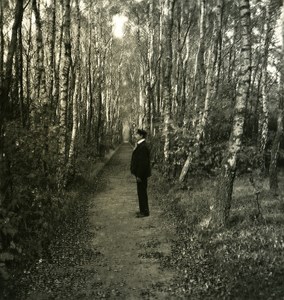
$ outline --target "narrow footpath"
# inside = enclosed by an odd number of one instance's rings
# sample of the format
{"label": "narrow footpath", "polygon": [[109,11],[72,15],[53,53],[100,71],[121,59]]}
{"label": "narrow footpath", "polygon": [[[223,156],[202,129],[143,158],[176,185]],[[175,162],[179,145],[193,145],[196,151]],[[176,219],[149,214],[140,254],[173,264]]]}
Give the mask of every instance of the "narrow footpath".
{"label": "narrow footpath", "polygon": [[[155,202],[150,191],[149,193],[150,216],[145,218],[136,218],[135,213],[138,209],[138,204],[135,178],[130,174],[129,168],[132,149],[129,143],[125,143],[118,150],[104,169],[100,175],[100,181],[101,185],[97,192],[94,196],[90,210],[90,219],[93,236],[92,244],[95,250],[101,253],[100,259],[94,267],[96,268],[98,277],[102,284],[101,289],[113,291],[109,298],[118,299],[168,299],[167,293],[165,287],[170,286],[172,276],[171,272],[160,268],[158,257],[169,254],[172,234],[170,227],[161,217],[161,211]],[[149,183],[149,192],[153,183],[150,178]]]}
{"label": "narrow footpath", "polygon": [[[17,296],[7,299],[34,300],[70,300],[119,299],[123,300],[156,299],[171,299],[171,289],[174,273],[170,270],[162,266],[162,262],[171,252],[171,243],[174,237],[174,227],[163,215],[162,211],[156,202],[157,196],[154,191],[155,183],[154,176],[149,179],[149,196],[150,216],[145,218],[136,218],[138,203],[135,178],[130,174],[130,163],[132,148],[129,142],[121,145],[101,171],[94,177],[95,170],[91,175],[91,185],[96,188],[77,197],[78,206],[71,217],[72,221],[65,234],[60,238],[56,239],[50,247],[50,258],[39,259],[33,267],[24,271],[14,291]],[[99,166],[91,169],[98,170],[103,166]]]}

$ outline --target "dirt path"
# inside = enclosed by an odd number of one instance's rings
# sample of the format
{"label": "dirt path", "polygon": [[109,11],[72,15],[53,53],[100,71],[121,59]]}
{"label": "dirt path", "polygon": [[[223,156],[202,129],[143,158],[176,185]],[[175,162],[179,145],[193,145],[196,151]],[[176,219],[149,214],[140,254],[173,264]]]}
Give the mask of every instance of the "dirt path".
{"label": "dirt path", "polygon": [[96,178],[91,180],[91,185],[96,187],[89,192],[84,190],[83,194],[78,193],[76,208],[69,223],[62,223],[63,232],[58,227],[58,237],[50,246],[50,257],[42,257],[21,274],[16,286],[11,289],[13,295],[4,299],[37,300],[70,300],[119,299],[123,300],[134,299],[171,299],[171,287],[174,274],[169,269],[161,267],[161,259],[170,253],[174,229],[162,215],[162,211],[154,199],[158,198],[150,188],[155,186],[154,178],[149,180],[149,196],[150,216],[146,218],[135,218],[138,207],[138,203],[135,178],[129,172],[132,147],[127,143],[120,146],[109,161]]}
{"label": "dirt path", "polygon": [[[167,295],[165,287],[170,285],[172,275],[169,270],[161,270],[158,259],[161,256],[168,254],[170,250],[170,242],[172,235],[169,225],[164,222],[160,215],[161,211],[153,202],[153,198],[149,193],[150,217],[146,218],[136,218],[135,213],[138,209],[138,204],[136,192],[136,183],[133,176],[129,175],[129,166],[132,149],[129,144],[123,144],[114,155],[111,160],[102,172],[100,181],[101,185],[93,199],[90,211],[90,215],[91,227],[94,234],[92,244],[95,250],[101,253],[100,258],[94,267],[96,268],[98,278],[102,284],[101,289],[111,291],[110,298],[117,299],[166,299]],[[150,179],[149,185],[154,184]]]}

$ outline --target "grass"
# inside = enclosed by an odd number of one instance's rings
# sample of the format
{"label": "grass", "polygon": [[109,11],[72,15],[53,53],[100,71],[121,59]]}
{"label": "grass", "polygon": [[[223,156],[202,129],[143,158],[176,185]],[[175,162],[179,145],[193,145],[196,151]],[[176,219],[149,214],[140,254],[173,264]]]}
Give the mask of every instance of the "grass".
{"label": "grass", "polygon": [[258,202],[260,206],[260,216],[254,191],[247,176],[236,178],[233,195],[229,227],[218,230],[199,226],[203,221],[207,219],[210,214],[210,206],[216,187],[215,179],[205,178],[193,178],[189,180],[189,190],[181,190],[175,185],[167,186],[169,184],[157,179],[154,174],[153,182],[159,182],[152,189],[158,201],[162,201],[162,205],[165,209],[165,214],[175,222],[177,237],[173,242],[172,250],[170,255],[161,259],[165,267],[170,267],[177,270],[177,275],[169,293],[176,298],[207,299],[284,299],[284,218],[283,213],[284,203],[282,194],[284,186],[280,186],[280,195],[276,198],[269,192],[267,180],[262,180]]}

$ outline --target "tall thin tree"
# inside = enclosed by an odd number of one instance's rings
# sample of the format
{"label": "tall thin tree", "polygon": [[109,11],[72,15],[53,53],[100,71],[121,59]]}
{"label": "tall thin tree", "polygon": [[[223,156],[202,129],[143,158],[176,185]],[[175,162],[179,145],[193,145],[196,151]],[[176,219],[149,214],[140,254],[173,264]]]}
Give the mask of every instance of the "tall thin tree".
{"label": "tall thin tree", "polygon": [[250,25],[250,0],[241,0],[240,3],[241,39],[240,60],[241,58],[240,75],[240,79],[235,106],[233,125],[228,146],[223,159],[220,174],[218,178],[216,195],[215,196],[212,212],[212,223],[216,226],[225,225],[228,219],[231,205],[232,195],[236,169],[237,159],[237,155],[241,147],[242,143],[244,121],[246,104],[248,97],[250,82],[251,56],[251,43],[250,34],[251,30]]}

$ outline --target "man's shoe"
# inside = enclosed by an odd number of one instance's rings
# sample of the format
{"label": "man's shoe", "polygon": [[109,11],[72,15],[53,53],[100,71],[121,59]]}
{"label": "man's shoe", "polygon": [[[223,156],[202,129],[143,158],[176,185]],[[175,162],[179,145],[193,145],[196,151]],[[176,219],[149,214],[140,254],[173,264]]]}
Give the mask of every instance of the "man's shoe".
{"label": "man's shoe", "polygon": [[147,217],[150,215],[148,214],[144,214],[140,213],[135,215],[137,216],[135,217],[140,218]]}

